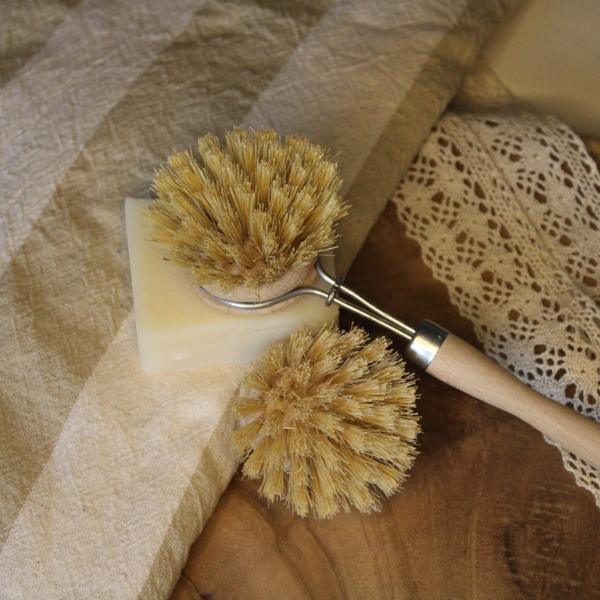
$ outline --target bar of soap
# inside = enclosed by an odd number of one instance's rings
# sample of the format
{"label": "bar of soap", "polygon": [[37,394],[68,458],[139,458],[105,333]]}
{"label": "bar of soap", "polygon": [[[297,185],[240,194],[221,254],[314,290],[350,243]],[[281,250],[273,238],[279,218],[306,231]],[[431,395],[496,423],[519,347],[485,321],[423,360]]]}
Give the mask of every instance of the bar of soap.
{"label": "bar of soap", "polygon": [[[138,348],[141,367],[144,372],[151,374],[248,363],[273,342],[284,339],[297,328],[305,326],[314,331],[326,324],[337,323],[339,310],[335,305],[327,307],[323,299],[315,296],[304,296],[292,305],[268,314],[231,314],[208,305],[201,297],[194,285],[189,271],[167,262],[168,250],[150,241],[150,230],[144,219],[145,209],[152,201],[127,198],[126,203],[126,225],[131,269]],[[314,285],[323,289],[331,287],[318,277]],[[322,260],[328,272],[333,272],[333,260]]]}

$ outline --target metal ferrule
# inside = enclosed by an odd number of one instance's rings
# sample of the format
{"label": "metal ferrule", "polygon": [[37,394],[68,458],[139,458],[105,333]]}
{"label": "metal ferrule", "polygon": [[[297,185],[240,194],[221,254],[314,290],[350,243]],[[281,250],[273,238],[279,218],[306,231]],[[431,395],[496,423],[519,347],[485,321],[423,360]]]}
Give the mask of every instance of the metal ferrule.
{"label": "metal ferrule", "polygon": [[418,326],[414,335],[404,352],[405,358],[417,366],[425,370],[433,360],[449,332],[431,321],[425,320]]}

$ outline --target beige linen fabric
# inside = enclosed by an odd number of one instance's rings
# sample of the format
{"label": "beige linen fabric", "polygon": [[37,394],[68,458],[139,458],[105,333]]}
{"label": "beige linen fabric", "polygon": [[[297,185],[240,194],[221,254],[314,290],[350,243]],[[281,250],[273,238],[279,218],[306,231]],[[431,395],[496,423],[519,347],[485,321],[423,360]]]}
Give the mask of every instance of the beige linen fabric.
{"label": "beige linen fabric", "polygon": [[153,377],[143,375],[138,368],[124,222],[123,198],[146,196],[153,170],[173,148],[186,147],[207,131],[221,132],[234,124],[264,125],[307,136],[338,154],[346,199],[355,207],[344,227],[338,253],[340,270],[345,271],[425,136],[453,94],[482,41],[518,0],[457,0],[253,2],[183,0],[10,2],[0,6],[0,307],[0,599],[61,598],[166,598],[177,579],[190,547],[236,468],[229,441],[232,425],[227,403],[241,372],[235,368]]}

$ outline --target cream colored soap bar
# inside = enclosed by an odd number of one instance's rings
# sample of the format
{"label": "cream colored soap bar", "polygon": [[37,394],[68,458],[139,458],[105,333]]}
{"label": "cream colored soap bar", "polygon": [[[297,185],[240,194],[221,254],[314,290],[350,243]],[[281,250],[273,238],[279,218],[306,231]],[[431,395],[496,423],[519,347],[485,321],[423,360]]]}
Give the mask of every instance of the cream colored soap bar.
{"label": "cream colored soap bar", "polygon": [[[192,284],[190,275],[185,269],[175,266],[164,260],[168,255],[168,250],[148,241],[151,233],[144,220],[144,209],[150,204],[149,200],[126,199],[126,223],[132,279],[138,346],[142,370],[150,374],[236,364],[248,363],[274,341],[285,339],[292,331],[302,326],[317,330],[324,324],[337,323],[339,309],[334,305],[327,307],[322,297],[304,296],[290,306],[271,313],[258,315],[249,311],[247,315],[230,314],[206,304]],[[314,285],[326,289],[328,285],[319,279]],[[332,272],[332,265],[324,261],[326,268]]]}

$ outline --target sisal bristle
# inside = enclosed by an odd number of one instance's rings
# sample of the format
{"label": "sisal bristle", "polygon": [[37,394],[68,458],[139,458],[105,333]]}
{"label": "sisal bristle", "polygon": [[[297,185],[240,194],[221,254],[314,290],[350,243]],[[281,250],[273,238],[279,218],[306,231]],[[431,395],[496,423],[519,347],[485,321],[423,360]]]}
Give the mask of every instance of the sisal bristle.
{"label": "sisal bristle", "polygon": [[369,343],[365,332],[354,326],[348,333],[329,326],[314,335],[304,328],[294,332],[287,342],[273,344],[258,358],[256,368],[244,377],[236,398],[236,414],[243,424],[236,432],[234,443],[244,463],[243,471],[248,477],[262,478],[260,492],[271,501],[278,497],[302,517],[312,511],[319,518],[329,517],[352,504],[362,512],[370,512],[378,507],[381,498],[392,495],[404,480],[416,456],[415,443],[419,432],[418,417],[414,411],[416,391],[412,376],[405,372],[403,362],[389,348],[390,342],[382,337]]}
{"label": "sisal bristle", "polygon": [[158,170],[152,189],[158,196],[149,209],[147,217],[153,228],[152,240],[170,249],[172,262],[191,270],[196,284],[218,283],[223,292],[241,286],[256,288],[271,283],[289,271],[311,263],[318,254],[333,248],[337,238],[334,228],[336,222],[346,214],[347,207],[338,195],[341,185],[336,165],[330,162],[321,148],[298,136],[288,136],[283,142],[273,130],[250,132],[236,128],[226,135],[227,147],[222,149],[215,135],[206,135],[198,141],[201,163],[189,152],[178,152],[169,157],[167,164]]}

